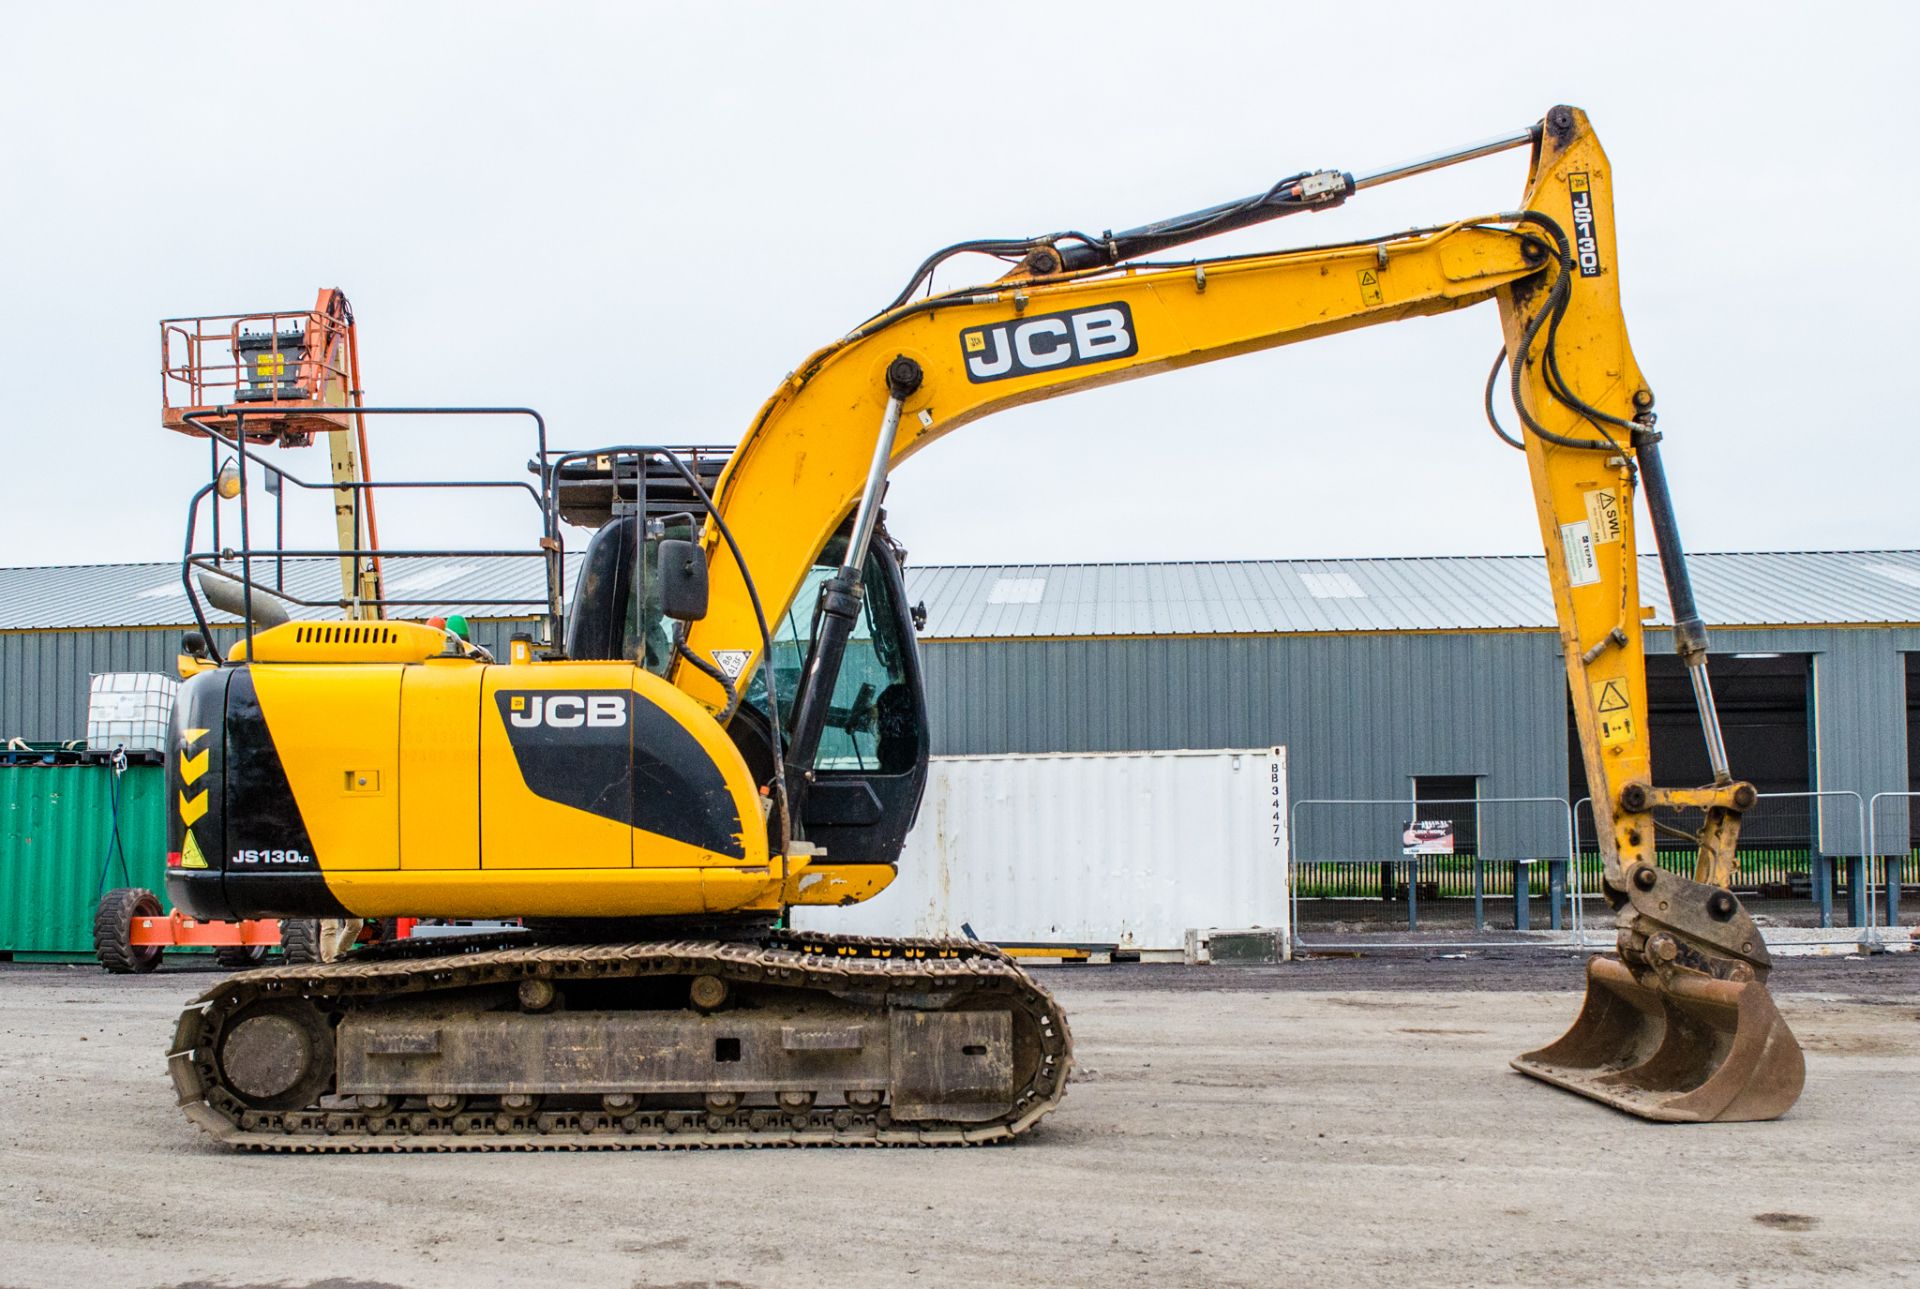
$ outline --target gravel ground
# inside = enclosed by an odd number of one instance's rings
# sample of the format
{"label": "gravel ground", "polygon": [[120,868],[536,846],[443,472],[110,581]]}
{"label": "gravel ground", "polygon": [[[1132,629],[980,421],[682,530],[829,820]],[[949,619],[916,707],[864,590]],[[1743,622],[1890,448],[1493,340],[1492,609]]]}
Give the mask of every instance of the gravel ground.
{"label": "gravel ground", "polygon": [[86,968],[0,968],[0,1286],[460,1287],[524,1283],[589,1286],[1000,1285],[1676,1284],[1751,1285],[1920,1281],[1920,956],[1787,960],[1775,971],[1776,994],[1808,1052],[1809,1087],[1793,1113],[1775,1124],[1669,1127],[1644,1124],[1508,1072],[1506,1058],[1555,1035],[1575,1013],[1578,965],[1561,953],[1325,958],[1275,968],[1085,967],[1040,970],[1073,1016],[1080,1073],[1062,1108],[1019,1145],[975,1150],[388,1157],[250,1157],[214,1148],[173,1107],[161,1057],[177,1008],[207,977],[184,972],[127,980]]}

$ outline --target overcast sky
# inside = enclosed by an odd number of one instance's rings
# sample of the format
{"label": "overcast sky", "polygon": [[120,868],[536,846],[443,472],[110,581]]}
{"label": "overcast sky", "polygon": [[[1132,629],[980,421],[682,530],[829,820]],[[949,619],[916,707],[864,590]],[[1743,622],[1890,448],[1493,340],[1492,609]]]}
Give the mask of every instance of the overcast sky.
{"label": "overcast sky", "polygon": [[[378,404],[528,403],[547,414],[556,443],[731,442],[793,364],[888,301],[923,253],[961,238],[1128,226],[1264,189],[1277,176],[1326,165],[1359,171],[1529,124],[1559,101],[1587,108],[1614,163],[1623,296],[1637,357],[1658,395],[1682,526],[1694,550],[1920,546],[1913,397],[1915,7],[1908,5],[1045,5],[71,5],[7,2],[0,54],[0,421],[6,565],[175,559],[205,450],[159,426],[158,318],[309,304],[318,286],[340,285],[357,306],[366,389]],[[1485,308],[1332,338],[1013,410],[951,436],[900,469],[888,507],[917,563],[1507,553],[1539,550],[1522,461],[1486,431],[1478,400],[1500,329]],[[1360,195],[1343,208],[1206,243],[1221,252],[1335,241],[1512,206],[1525,180],[1522,151]],[[513,474],[531,449],[519,429],[377,425],[373,465],[384,476]],[[534,538],[530,518],[394,504],[381,517],[387,541],[485,545]],[[290,469],[325,475],[316,449],[288,454]]]}

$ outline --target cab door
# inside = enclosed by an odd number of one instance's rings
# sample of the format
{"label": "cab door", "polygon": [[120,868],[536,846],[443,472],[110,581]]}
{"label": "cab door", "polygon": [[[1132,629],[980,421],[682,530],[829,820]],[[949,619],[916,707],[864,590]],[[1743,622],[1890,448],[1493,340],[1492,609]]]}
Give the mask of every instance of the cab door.
{"label": "cab door", "polygon": [[[876,532],[863,574],[864,604],[835,681],[827,722],[814,761],[814,781],[806,789],[799,816],[808,840],[825,848],[834,863],[890,863],[896,860],[919,808],[928,762],[928,723],[914,628],[899,560],[885,532]],[[773,656],[751,681],[746,702],[765,723],[765,673],[771,670],[779,687],[782,720],[792,718],[792,699],[811,644],[812,613],[819,587],[837,568],[845,550],[844,533],[829,541],[790,608],[775,627]]]}

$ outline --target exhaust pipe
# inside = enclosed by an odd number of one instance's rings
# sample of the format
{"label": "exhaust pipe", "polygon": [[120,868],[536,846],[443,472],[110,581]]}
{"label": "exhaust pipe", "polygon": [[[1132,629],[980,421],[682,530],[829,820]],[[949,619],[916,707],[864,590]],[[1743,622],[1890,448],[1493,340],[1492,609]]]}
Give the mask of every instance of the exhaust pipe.
{"label": "exhaust pipe", "polygon": [[230,576],[201,568],[197,579],[202,593],[214,608],[242,619],[247,620],[250,599],[254,628],[259,630],[283,624],[291,620],[291,612],[285,602],[254,585],[249,598],[245,583]]}

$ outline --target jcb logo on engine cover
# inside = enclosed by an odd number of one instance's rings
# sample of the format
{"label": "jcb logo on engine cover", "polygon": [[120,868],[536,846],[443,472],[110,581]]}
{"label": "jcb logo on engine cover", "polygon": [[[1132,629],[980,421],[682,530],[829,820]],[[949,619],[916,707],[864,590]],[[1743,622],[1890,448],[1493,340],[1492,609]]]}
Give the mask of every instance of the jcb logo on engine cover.
{"label": "jcb logo on engine cover", "polygon": [[629,720],[629,696],[621,693],[594,693],[535,692],[527,693],[501,694],[506,717],[511,726],[523,729],[543,728],[556,729],[625,727]]}
{"label": "jcb logo on engine cover", "polygon": [[1132,356],[1139,349],[1128,304],[1117,302],[966,329],[959,333],[968,377],[975,384]]}

